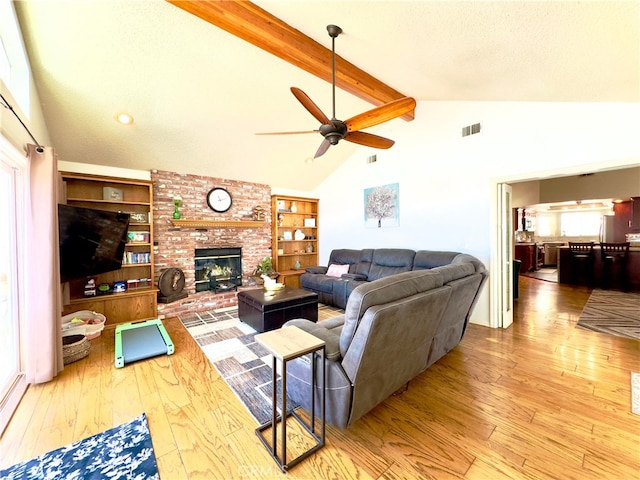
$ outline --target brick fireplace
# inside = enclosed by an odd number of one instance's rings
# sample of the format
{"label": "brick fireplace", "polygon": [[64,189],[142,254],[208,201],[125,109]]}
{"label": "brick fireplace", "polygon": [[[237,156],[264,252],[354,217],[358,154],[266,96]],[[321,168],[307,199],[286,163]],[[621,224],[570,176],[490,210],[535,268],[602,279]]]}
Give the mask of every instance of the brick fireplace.
{"label": "brick fireplace", "polygon": [[[189,297],[167,304],[158,304],[158,314],[168,317],[195,312],[199,312],[237,305],[236,290],[220,291],[209,290],[196,292],[195,249],[242,249],[242,286],[248,286],[250,276],[259,262],[265,257],[271,255],[271,221],[270,206],[271,188],[267,185],[164,171],[152,170],[154,219],[155,285],[162,270],[172,267],[179,268],[185,273],[185,290]],[[257,206],[265,207],[266,215],[264,226],[256,228],[232,227],[198,228],[179,228],[172,224],[175,196],[182,199],[180,210],[182,219],[197,220],[240,220],[249,221],[253,219],[253,209]],[[207,206],[206,193],[214,187],[223,187],[231,193],[233,200],[232,208],[224,213],[216,213]]]}

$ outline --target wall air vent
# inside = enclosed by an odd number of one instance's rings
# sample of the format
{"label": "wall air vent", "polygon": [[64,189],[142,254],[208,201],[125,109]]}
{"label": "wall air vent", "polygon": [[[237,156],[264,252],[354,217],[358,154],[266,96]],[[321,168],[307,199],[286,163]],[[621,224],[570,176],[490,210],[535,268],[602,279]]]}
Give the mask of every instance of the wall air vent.
{"label": "wall air vent", "polygon": [[462,128],[462,137],[464,137],[475,134],[479,133],[481,130],[481,123],[477,123],[472,125],[468,126]]}

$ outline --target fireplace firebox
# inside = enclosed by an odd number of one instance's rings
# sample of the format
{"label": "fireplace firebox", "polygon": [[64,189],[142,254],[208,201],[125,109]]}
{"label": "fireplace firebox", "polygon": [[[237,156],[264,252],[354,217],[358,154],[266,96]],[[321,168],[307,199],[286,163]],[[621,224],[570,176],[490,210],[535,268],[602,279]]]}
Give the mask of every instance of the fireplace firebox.
{"label": "fireplace firebox", "polygon": [[206,248],[204,249],[195,249],[195,282],[196,292],[211,290],[218,293],[236,290],[238,286],[242,285],[242,248]]}

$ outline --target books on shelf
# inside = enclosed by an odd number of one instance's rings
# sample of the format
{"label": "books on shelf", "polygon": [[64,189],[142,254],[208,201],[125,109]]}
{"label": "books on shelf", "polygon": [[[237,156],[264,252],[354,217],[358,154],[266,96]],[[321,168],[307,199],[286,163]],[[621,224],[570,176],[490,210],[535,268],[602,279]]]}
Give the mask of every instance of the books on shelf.
{"label": "books on shelf", "polygon": [[146,264],[150,263],[150,252],[125,252],[123,259],[123,265],[142,264]]}

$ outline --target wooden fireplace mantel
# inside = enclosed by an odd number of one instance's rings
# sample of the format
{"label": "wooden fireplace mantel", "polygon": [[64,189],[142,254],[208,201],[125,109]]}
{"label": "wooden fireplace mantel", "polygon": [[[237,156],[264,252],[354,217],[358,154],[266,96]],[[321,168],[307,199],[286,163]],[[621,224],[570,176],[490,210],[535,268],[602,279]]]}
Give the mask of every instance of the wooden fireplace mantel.
{"label": "wooden fireplace mantel", "polygon": [[262,221],[244,221],[222,220],[203,220],[205,219],[198,220],[176,219],[172,219],[171,222],[174,226],[181,228],[260,228],[266,225],[266,222]]}

